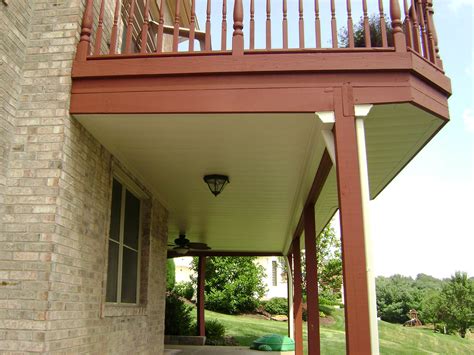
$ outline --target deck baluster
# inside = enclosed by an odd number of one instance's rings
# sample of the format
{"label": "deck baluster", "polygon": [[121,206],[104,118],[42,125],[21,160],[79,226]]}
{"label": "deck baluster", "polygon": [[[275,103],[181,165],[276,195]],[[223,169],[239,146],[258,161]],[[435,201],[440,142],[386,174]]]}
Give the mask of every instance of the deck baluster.
{"label": "deck baluster", "polygon": [[235,0],[234,5],[233,19],[234,19],[233,29],[234,29],[233,33],[232,46],[232,55],[243,55],[244,48],[243,27],[243,7],[242,0]]}
{"label": "deck baluster", "polygon": [[382,46],[383,48],[388,47],[387,34],[386,27],[386,23],[383,5],[383,1],[381,0],[378,1],[379,7],[379,20],[381,32]]}
{"label": "deck baluster", "polygon": [[427,59],[429,59],[428,50],[428,39],[426,31],[426,26],[425,19],[422,2],[421,0],[418,0],[416,8],[417,8],[419,23],[420,27],[421,37],[423,52],[423,56]]}
{"label": "deck baluster", "polygon": [[299,26],[299,48],[303,48],[305,47],[304,30],[304,17],[303,0],[299,0],[299,4],[298,8],[299,14],[299,22],[298,20]]}
{"label": "deck baluster", "polygon": [[332,47],[334,48],[338,48],[337,29],[336,11],[335,4],[335,0],[331,0],[331,27]]}
{"label": "deck baluster", "polygon": [[407,46],[413,49],[413,36],[410,17],[409,12],[407,0],[404,0],[404,11],[405,17],[404,24],[404,28],[407,44]]}
{"label": "deck baluster", "polygon": [[429,59],[432,63],[436,63],[436,59],[435,50],[434,40],[430,18],[430,16],[428,8],[428,3],[426,2],[424,3],[423,4],[423,9],[425,18],[427,35],[428,39],[428,55]]}
{"label": "deck baluster", "polygon": [[267,0],[266,3],[266,48],[267,50],[271,49],[271,0]]}
{"label": "deck baluster", "polygon": [[179,38],[180,18],[180,0],[175,0],[175,14],[174,21],[173,38],[172,52],[177,52],[178,50]]}
{"label": "deck baluster", "polygon": [[443,67],[441,59],[439,53],[438,40],[437,33],[433,18],[434,16],[433,1],[431,0],[427,0],[426,4],[427,8],[427,16],[429,20],[428,21],[433,38],[433,40],[435,64],[442,68]]}
{"label": "deck baluster", "polygon": [[282,25],[283,48],[286,49],[288,49],[288,30],[287,11],[287,0],[283,0],[282,3],[282,10],[283,14]]}
{"label": "deck baluster", "polygon": [[363,17],[364,29],[365,47],[367,48],[371,48],[371,44],[370,29],[368,14],[367,5],[367,1],[365,0],[362,1],[363,9]]}
{"label": "deck baluster", "polygon": [[226,46],[227,32],[227,23],[226,19],[227,7],[227,0],[223,0],[222,13],[222,20],[221,39],[221,50],[226,50],[227,44]]}
{"label": "deck baluster", "polygon": [[254,5],[254,0],[251,0],[250,3],[250,49],[252,49],[252,51],[255,47],[255,25],[254,14],[255,10]]}
{"label": "deck baluster", "polygon": [[398,52],[403,52],[407,50],[406,46],[406,42],[402,27],[401,14],[400,8],[398,0],[390,0],[390,11],[391,23],[393,31],[393,39],[395,50]]}
{"label": "deck baluster", "polygon": [[127,54],[131,53],[131,48],[133,33],[133,24],[136,1],[137,0],[131,0],[131,3],[129,9],[127,25],[126,34],[125,49],[125,53]]}
{"label": "deck baluster", "polygon": [[411,0],[411,6],[409,11],[411,19],[411,21],[413,29],[413,42],[414,48],[413,48],[417,53],[421,53],[420,36],[420,29],[418,25],[418,18],[416,9],[415,0]]}
{"label": "deck baluster", "polygon": [[[319,4],[319,0],[315,0],[315,34],[316,48],[321,48],[321,30],[320,15]],[[349,1],[351,0],[347,0]]]}
{"label": "deck baluster", "polygon": [[115,7],[113,23],[111,34],[110,46],[109,50],[109,54],[114,54],[116,53],[117,43],[118,25],[119,13],[120,15],[121,2],[120,0],[116,0],[115,3]]}
{"label": "deck baluster", "polygon": [[150,0],[145,0],[145,5],[143,17],[144,18],[141,31],[141,43],[140,41],[141,46],[140,53],[146,53],[147,42],[149,26],[149,4]]}
{"label": "deck baluster", "polygon": [[159,21],[157,35],[157,40],[156,51],[157,53],[161,53],[163,49],[163,35],[164,17],[163,0],[160,1],[159,16]]}
{"label": "deck baluster", "polygon": [[76,60],[83,61],[87,60],[87,57],[90,53],[90,44],[92,31],[93,19],[93,0],[87,0],[87,1],[82,21],[80,39],[77,50],[76,55]]}
{"label": "deck baluster", "polygon": [[351,0],[346,0],[347,18],[347,26],[348,42],[349,48],[355,48],[354,39],[353,22],[352,15]]}
{"label": "deck baluster", "polygon": [[210,22],[211,14],[211,0],[207,0],[206,18],[206,22],[205,41],[205,50],[207,51],[211,50],[211,20]]}
{"label": "deck baluster", "polygon": [[189,52],[193,52],[194,51],[195,31],[195,23],[196,19],[195,8],[195,0],[191,0],[191,12],[190,23],[189,42]]}
{"label": "deck baluster", "polygon": [[95,42],[94,55],[100,55],[101,45],[102,42],[103,28],[104,10],[105,0],[102,0],[101,3],[99,17],[97,29],[95,38]]}

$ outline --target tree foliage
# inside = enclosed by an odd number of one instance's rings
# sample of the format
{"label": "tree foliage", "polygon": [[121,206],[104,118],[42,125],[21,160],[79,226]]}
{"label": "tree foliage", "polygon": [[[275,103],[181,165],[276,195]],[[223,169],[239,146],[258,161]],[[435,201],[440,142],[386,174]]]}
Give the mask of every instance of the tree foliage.
{"label": "tree foliage", "polygon": [[[337,303],[341,298],[342,274],[341,244],[330,222],[316,239],[316,252],[318,271],[318,286],[320,299],[320,303]],[[306,292],[306,282],[312,282],[306,278],[306,256],[303,251],[302,258],[303,292]]]}
{"label": "tree foliage", "polygon": [[[264,294],[265,290],[263,279],[265,275],[263,267],[254,263],[255,257],[207,257],[206,262],[205,303],[205,307],[210,310],[230,314],[236,314],[254,311],[258,305],[258,301]],[[193,268],[197,273],[197,257],[193,261]]]}
{"label": "tree foliage", "polygon": [[421,322],[433,324],[435,329],[452,333],[457,332],[464,338],[467,331],[474,322],[474,281],[468,278],[467,273],[457,272],[448,280],[440,280],[425,274],[419,274],[415,279],[399,275],[394,275],[390,277],[380,277],[376,278],[377,304],[378,314],[383,320],[396,323],[403,323],[407,320],[410,309],[417,309]]}
{"label": "tree foliage", "polygon": [[[382,36],[380,16],[374,14],[368,17],[369,28],[371,47],[382,47]],[[359,21],[354,26],[353,32],[354,34],[354,47],[366,47],[365,40],[365,33],[364,20],[362,16]],[[339,33],[339,41],[341,47],[349,47],[349,34],[347,28],[343,28]],[[387,17],[385,15],[385,27],[387,35],[387,44],[389,47],[393,46],[393,42],[392,29],[389,21],[387,21]]]}
{"label": "tree foliage", "polygon": [[468,329],[474,322],[474,282],[468,278],[467,274],[463,272],[456,272],[447,283],[444,284],[433,309],[433,316],[435,321],[445,323],[448,332],[458,332],[464,338]]}
{"label": "tree foliage", "polygon": [[412,309],[420,310],[421,300],[421,295],[415,285],[415,281],[410,277],[399,275],[394,275],[388,278],[382,277],[378,277],[376,282],[377,304],[377,311],[380,318],[385,321],[395,323],[403,323],[408,320],[408,314],[411,308]]}
{"label": "tree foliage", "polygon": [[173,259],[167,259],[167,263],[166,278],[166,288],[169,292],[170,291],[174,288],[175,284],[175,264]]}

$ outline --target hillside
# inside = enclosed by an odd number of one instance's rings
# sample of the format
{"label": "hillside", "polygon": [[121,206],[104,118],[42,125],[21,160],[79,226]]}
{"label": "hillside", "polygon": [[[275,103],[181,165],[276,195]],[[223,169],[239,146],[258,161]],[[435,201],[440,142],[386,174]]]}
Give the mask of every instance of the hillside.
{"label": "hillside", "polygon": [[[408,354],[412,355],[419,354],[474,354],[474,339],[463,339],[457,336],[438,334],[429,329],[423,328],[410,328],[395,324],[380,321],[379,325],[381,354]],[[262,335],[272,333],[287,335],[287,323],[264,320],[251,316],[232,316],[206,311],[206,319],[217,319],[225,325],[228,336],[232,336],[241,345],[250,345],[252,341]],[[330,325],[323,325],[321,329],[321,354],[345,354],[345,341],[344,332],[343,313],[340,309],[334,313],[335,322]],[[304,336],[306,341],[306,330]]]}

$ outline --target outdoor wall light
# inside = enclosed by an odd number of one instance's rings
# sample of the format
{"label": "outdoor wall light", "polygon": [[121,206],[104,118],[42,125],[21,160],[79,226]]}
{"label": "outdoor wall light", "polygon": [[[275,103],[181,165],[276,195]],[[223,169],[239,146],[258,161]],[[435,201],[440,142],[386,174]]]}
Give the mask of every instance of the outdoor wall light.
{"label": "outdoor wall light", "polygon": [[219,195],[223,190],[226,184],[230,183],[229,178],[228,176],[224,175],[213,174],[211,175],[205,175],[203,179],[204,179],[210,190],[214,195],[215,196]]}

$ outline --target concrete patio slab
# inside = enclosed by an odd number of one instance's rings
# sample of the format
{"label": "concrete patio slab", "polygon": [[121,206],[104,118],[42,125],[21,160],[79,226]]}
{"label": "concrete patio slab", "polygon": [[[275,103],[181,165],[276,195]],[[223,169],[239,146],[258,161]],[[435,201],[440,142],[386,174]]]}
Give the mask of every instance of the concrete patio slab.
{"label": "concrete patio slab", "polygon": [[[252,350],[247,347],[216,346],[196,346],[174,345],[165,345],[165,355],[194,355],[198,354],[202,355],[206,354],[217,355],[223,354],[228,355],[253,355],[265,353],[260,351]],[[270,352],[270,354],[275,355],[294,355],[294,351],[289,351],[285,352]]]}

